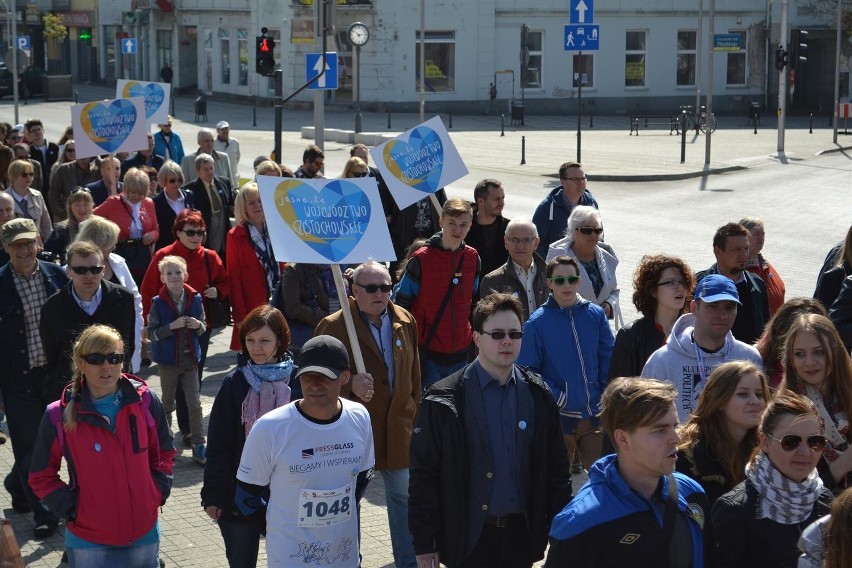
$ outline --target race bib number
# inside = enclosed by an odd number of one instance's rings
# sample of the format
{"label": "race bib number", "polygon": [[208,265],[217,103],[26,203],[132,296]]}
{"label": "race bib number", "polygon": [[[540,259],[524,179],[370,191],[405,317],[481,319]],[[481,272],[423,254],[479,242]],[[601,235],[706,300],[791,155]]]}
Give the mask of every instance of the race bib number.
{"label": "race bib number", "polygon": [[350,520],[352,515],[354,493],[350,483],[342,488],[327,490],[301,489],[299,497],[299,520],[296,526],[303,527],[325,527],[335,525]]}

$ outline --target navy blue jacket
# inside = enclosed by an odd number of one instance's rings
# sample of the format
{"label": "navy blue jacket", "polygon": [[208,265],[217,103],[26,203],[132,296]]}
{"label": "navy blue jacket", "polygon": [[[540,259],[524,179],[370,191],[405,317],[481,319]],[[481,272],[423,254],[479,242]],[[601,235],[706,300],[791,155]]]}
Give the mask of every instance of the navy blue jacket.
{"label": "navy blue jacket", "polygon": [[[16,289],[10,262],[0,268],[0,347],[0,386],[5,393],[16,392],[32,392],[33,385],[27,380],[29,373],[29,358],[25,330],[25,317],[22,303]],[[37,261],[46,291],[46,298],[51,296],[69,282],[65,272],[56,264]]]}
{"label": "navy blue jacket", "polygon": [[[155,208],[156,215],[159,228],[159,238],[155,245],[155,251],[172,244],[176,240],[173,230],[174,225],[177,215],[168,202],[164,191],[161,191],[152,198]],[[185,189],[179,189],[180,193],[183,195],[185,208],[190,209],[195,209],[193,193]]]}
{"label": "navy blue jacket", "polygon": [[[575,497],[553,520],[550,536],[550,547],[544,568],[560,568],[568,566],[603,568],[658,568],[661,564],[658,557],[658,542],[662,535],[663,512],[660,508],[629,487],[618,471],[616,455],[612,454],[597,460],[589,473],[589,480],[579,491]],[[678,511],[687,517],[693,545],[692,568],[715,568],[715,540],[706,495],[699,484],[685,475],[674,473],[678,488]],[[661,497],[664,501],[668,495],[668,477],[662,477]]]}
{"label": "navy blue jacket", "polygon": [[[560,185],[551,191],[537,207],[533,215],[532,221],[536,225],[541,241],[536,251],[541,257],[546,258],[550,244],[565,236],[568,218],[573,208],[566,206],[563,194],[563,189]],[[580,199],[578,205],[591,206],[598,209],[598,203],[589,191],[585,190]]]}
{"label": "navy blue jacket", "polygon": [[[189,316],[204,322],[205,317],[201,295],[185,283],[184,288],[186,296],[185,306],[183,315],[178,313],[175,304],[164,285],[160,294],[152,299],[151,311],[156,311],[157,320],[161,326],[169,325],[179,317]],[[151,359],[159,364],[176,365],[178,360],[178,349],[184,347],[177,344],[178,334],[173,332],[170,336],[151,342]],[[189,333],[196,363],[200,360],[202,355],[198,333]],[[193,330],[200,333],[204,330]]]}

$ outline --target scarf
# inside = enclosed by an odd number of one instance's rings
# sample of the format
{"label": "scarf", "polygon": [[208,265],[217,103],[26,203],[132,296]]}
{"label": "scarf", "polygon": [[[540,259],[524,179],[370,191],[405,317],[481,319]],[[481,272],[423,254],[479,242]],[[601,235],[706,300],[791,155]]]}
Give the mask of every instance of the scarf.
{"label": "scarf", "polygon": [[280,279],[280,271],[279,266],[275,259],[268,231],[265,224],[262,231],[257,229],[253,224],[247,222],[246,226],[257,257],[263,267],[266,279],[267,297],[270,295],[277,285]]}
{"label": "scarf", "polygon": [[764,452],[760,452],[754,460],[746,465],[746,476],[755,486],[760,496],[760,505],[757,511],[757,519],[767,518],[784,525],[792,525],[806,520],[811,514],[823,487],[823,483],[815,468],[802,483],[796,482],[783,475],[771,462]]}
{"label": "scarf", "polygon": [[848,444],[846,436],[849,430],[849,421],[845,412],[838,404],[834,404],[828,409],[818,388],[800,379],[796,379],[796,390],[813,402],[817,410],[824,429],[824,435],[829,442],[822,453],[828,462],[834,462],[839,456],[838,451],[846,451]]}
{"label": "scarf", "polygon": [[241,406],[241,419],[244,425],[246,437],[257,419],[272,410],[290,402],[291,390],[288,384],[293,367],[293,360],[288,358],[276,363],[257,365],[250,363],[240,369],[250,388]]}

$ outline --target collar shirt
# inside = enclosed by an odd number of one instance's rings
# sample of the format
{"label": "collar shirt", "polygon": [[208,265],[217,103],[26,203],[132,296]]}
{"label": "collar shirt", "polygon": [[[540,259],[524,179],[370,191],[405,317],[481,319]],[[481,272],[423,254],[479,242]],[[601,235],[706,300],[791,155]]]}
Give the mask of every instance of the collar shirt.
{"label": "collar shirt", "polygon": [[12,270],[14,283],[22,304],[23,309],[29,364],[30,369],[46,364],[46,357],[39,330],[41,308],[46,301],[48,296],[44,285],[42,271],[38,267],[31,275],[27,276],[22,275]]}

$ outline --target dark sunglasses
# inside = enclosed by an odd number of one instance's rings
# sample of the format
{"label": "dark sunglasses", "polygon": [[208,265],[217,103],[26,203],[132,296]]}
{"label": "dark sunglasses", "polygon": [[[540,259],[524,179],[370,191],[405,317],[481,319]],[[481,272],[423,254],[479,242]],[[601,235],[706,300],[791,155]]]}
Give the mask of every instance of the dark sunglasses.
{"label": "dark sunglasses", "polygon": [[356,284],[365,290],[369,294],[373,294],[380,290],[384,293],[388,293],[392,290],[393,286],[390,284],[372,284],[366,285]]}
{"label": "dark sunglasses", "polygon": [[25,172],[20,174],[21,177],[27,177],[31,178],[34,177],[34,172]]}
{"label": "dark sunglasses", "polygon": [[779,439],[768,433],[764,432],[767,437],[779,443],[784,451],[790,452],[794,451],[805,441],[809,449],[814,452],[820,452],[827,446],[827,439],[821,435],[815,435],[804,438],[798,435],[788,434]]}
{"label": "dark sunglasses", "polygon": [[524,333],[523,331],[510,331],[508,332],[500,330],[493,330],[495,331],[487,332],[483,331],[482,334],[491,336],[494,340],[502,340],[508,335],[510,339],[516,340],[522,338]]}
{"label": "dark sunglasses", "polygon": [[115,365],[123,363],[125,357],[124,354],[118,353],[102,354],[104,353],[90,353],[81,357],[87,363],[93,365],[102,365],[105,361],[111,365]]}
{"label": "dark sunglasses", "polygon": [[66,147],[65,150],[66,153],[75,153],[75,148]]}
{"label": "dark sunglasses", "polygon": [[550,277],[549,279],[554,285],[558,286],[562,286],[566,284],[573,284],[579,281],[580,277],[576,275],[572,276],[562,276]]}
{"label": "dark sunglasses", "polygon": [[597,235],[601,235],[603,232],[603,228],[579,227],[577,230],[583,234],[588,236],[593,234]]}
{"label": "dark sunglasses", "polygon": [[366,171],[364,172],[358,172],[353,174],[355,178],[356,177],[366,177],[368,176],[368,172]]}
{"label": "dark sunglasses", "polygon": [[184,233],[189,237],[202,237],[206,234],[206,230],[183,230]]}
{"label": "dark sunglasses", "polygon": [[79,275],[84,275],[88,273],[95,275],[102,273],[104,269],[104,266],[92,266],[88,267],[84,266],[68,266],[74,272]]}
{"label": "dark sunglasses", "polygon": [[179,182],[182,181],[177,178],[169,178],[165,181],[167,181],[167,183],[181,183]]}
{"label": "dark sunglasses", "polygon": [[83,192],[84,193],[90,193],[90,189],[85,187],[78,187],[80,186],[73,188],[70,193],[70,195],[72,195]]}

